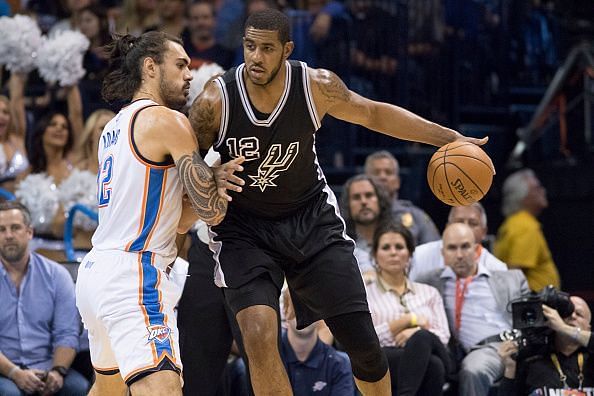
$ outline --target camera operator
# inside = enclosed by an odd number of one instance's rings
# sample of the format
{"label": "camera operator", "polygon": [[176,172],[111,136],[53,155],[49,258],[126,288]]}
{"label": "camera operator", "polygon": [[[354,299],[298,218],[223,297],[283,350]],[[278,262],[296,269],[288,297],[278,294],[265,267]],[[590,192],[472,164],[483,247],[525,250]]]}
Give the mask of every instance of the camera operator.
{"label": "camera operator", "polygon": [[546,305],[542,306],[544,315],[547,319],[547,326],[554,331],[554,341],[551,345],[551,353],[533,357],[517,362],[515,358],[518,352],[518,347],[516,341],[507,341],[501,344],[498,352],[504,363],[505,368],[504,377],[500,384],[499,391],[499,396],[528,395],[538,394],[547,395],[551,394],[560,395],[575,396],[590,395],[594,393],[594,358],[592,354],[594,350],[594,340],[591,336],[591,312],[585,300],[572,295],[571,300],[575,307],[574,312],[564,320],[556,310]]}

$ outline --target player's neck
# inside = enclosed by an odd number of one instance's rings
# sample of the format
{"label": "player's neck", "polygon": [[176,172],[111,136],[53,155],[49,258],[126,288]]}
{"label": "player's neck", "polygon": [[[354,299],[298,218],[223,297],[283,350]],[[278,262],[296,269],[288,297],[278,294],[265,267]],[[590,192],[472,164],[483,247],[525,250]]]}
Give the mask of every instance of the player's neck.
{"label": "player's neck", "polygon": [[244,69],[243,73],[243,79],[249,96],[252,101],[256,101],[260,99],[277,102],[280,98],[285,89],[286,71],[285,62],[280,67],[277,74],[275,76],[269,83],[263,85],[261,84],[254,84],[249,77]]}
{"label": "player's neck", "polygon": [[141,86],[140,88],[135,94],[132,99],[132,101],[143,99],[148,99],[153,101],[159,104],[164,105],[164,103],[161,97],[152,90],[147,87],[143,87]]}

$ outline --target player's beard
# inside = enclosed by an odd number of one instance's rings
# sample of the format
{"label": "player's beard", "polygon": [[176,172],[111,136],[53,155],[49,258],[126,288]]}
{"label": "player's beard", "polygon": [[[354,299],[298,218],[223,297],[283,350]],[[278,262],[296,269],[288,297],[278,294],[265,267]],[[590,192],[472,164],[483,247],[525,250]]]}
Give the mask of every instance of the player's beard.
{"label": "player's beard", "polygon": [[266,81],[262,83],[258,83],[253,80],[251,81],[256,85],[265,86],[272,82],[276,77],[279,72],[281,67],[284,62],[282,58],[281,59],[275,68],[271,71],[270,76]]}
{"label": "player's beard", "polygon": [[159,73],[160,81],[159,83],[160,95],[163,100],[165,105],[170,108],[174,110],[180,110],[186,105],[187,99],[183,92],[179,93],[174,89],[172,89],[170,84],[168,84],[166,79],[162,70],[160,70]]}

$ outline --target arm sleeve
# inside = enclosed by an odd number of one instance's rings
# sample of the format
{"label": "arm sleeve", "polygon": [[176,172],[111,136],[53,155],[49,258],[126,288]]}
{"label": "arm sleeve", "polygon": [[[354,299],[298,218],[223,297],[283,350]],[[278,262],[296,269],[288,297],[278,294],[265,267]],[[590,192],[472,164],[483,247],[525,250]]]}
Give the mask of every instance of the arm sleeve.
{"label": "arm sleeve", "polygon": [[503,260],[510,266],[520,268],[532,268],[536,267],[539,261],[539,253],[543,244],[546,244],[544,237],[541,231],[537,229],[526,229],[519,232],[515,232],[512,240],[507,240],[505,245],[504,245],[507,250],[505,253],[506,260]]}
{"label": "arm sleeve", "polygon": [[79,336],[81,325],[81,321],[75,303],[75,291],[74,284],[71,277],[65,268],[60,267],[56,270],[54,278],[55,286],[55,301],[52,328],[53,350],[57,347],[65,347],[77,350],[79,345]]}
{"label": "arm sleeve", "polygon": [[440,235],[434,223],[427,213],[418,208],[415,221],[417,221],[419,225],[419,241],[416,241],[417,244],[422,244],[440,239]]}

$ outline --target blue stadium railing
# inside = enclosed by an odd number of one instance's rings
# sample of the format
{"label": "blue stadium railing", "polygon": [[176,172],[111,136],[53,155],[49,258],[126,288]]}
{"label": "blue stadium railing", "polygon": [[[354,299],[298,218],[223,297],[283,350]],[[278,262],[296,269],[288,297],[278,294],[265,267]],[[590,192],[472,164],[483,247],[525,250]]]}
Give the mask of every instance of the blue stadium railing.
{"label": "blue stadium railing", "polygon": [[73,232],[74,226],[73,224],[74,218],[77,212],[80,212],[95,221],[98,221],[98,216],[97,212],[86,206],[81,204],[75,204],[69,211],[68,217],[66,220],[64,228],[64,247],[66,259],[71,262],[76,261],[76,257],[74,248],[73,243]]}

